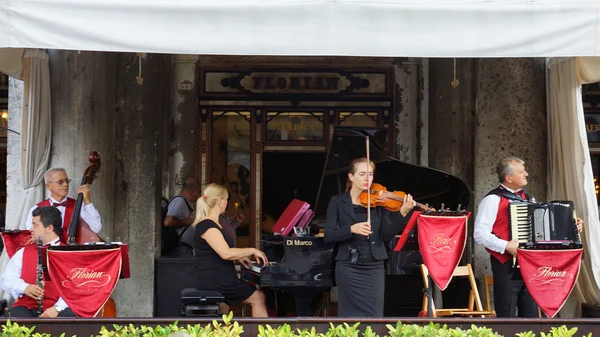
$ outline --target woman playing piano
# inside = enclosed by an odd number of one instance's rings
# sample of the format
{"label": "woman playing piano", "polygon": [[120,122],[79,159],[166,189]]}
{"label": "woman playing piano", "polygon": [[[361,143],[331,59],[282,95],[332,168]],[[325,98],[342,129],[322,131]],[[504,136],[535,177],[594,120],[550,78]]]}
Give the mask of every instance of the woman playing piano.
{"label": "woman playing piano", "polygon": [[209,184],[205,188],[203,193],[197,202],[196,211],[196,218],[192,226],[195,226],[194,245],[196,277],[196,285],[198,289],[220,292],[225,297],[227,304],[243,303],[252,305],[252,317],[268,317],[264,294],[258,290],[238,279],[233,261],[237,260],[244,265],[249,267],[251,263],[249,257],[255,256],[257,262],[266,265],[268,261],[263,251],[253,248],[233,248],[234,244],[233,239],[223,233],[223,229],[219,223],[219,216],[225,212],[228,202],[228,193],[225,187],[217,184]]}
{"label": "woman playing piano", "polygon": [[360,194],[370,186],[373,180],[374,163],[369,161],[370,169],[366,158],[357,158],[350,163],[345,193],[332,197],[328,206],[324,237],[325,242],[335,243],[338,247],[336,256],[335,277],[338,290],[338,316],[349,317],[382,317],[384,304],[384,280],[385,274],[383,261],[388,258],[387,252],[385,247],[404,226],[409,218],[408,214],[416,204],[411,195],[407,195],[399,212],[392,213],[382,207],[370,208],[371,223],[367,222],[367,208],[361,206]]}

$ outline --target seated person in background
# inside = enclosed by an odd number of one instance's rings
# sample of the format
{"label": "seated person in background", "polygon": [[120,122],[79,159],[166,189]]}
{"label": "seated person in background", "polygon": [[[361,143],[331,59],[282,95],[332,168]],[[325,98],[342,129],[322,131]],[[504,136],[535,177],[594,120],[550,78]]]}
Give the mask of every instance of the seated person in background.
{"label": "seated person in background", "polygon": [[231,218],[221,215],[219,219],[220,220],[220,224],[223,230],[224,234],[230,237],[233,241],[234,247],[236,246],[237,235],[236,234],[236,230],[239,226],[245,219],[244,214],[240,211],[236,211]]}
{"label": "seated person in background", "polygon": [[[4,272],[0,279],[0,285],[3,290],[11,294],[16,300],[9,312],[9,317],[38,317],[38,300],[43,295],[42,313],[39,317],[77,317],[61,297],[51,281],[44,281],[43,289],[37,285],[37,269],[38,259],[37,244],[30,244],[17,251],[8,263]],[[31,227],[32,236],[35,242],[40,235],[44,245],[60,245],[60,236],[62,229],[62,220],[61,213],[56,207],[48,206],[43,206],[34,209]]]}
{"label": "seated person in background", "polygon": [[196,204],[196,218],[193,224],[195,228],[194,243],[196,278],[196,287],[199,289],[219,292],[224,296],[228,305],[240,303],[251,304],[253,317],[268,317],[265,301],[265,297],[263,293],[240,280],[235,270],[234,261],[238,260],[242,265],[249,267],[251,263],[249,257],[254,256],[260,264],[268,264],[267,258],[263,252],[254,248],[234,248],[233,240],[230,236],[225,234],[219,222],[220,215],[226,210],[228,202],[228,192],[221,184],[208,184]]}

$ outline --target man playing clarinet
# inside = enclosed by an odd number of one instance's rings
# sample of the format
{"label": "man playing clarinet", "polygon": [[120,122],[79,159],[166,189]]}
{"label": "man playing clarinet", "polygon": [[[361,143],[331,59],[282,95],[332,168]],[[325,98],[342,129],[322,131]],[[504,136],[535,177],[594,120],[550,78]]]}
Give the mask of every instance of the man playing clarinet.
{"label": "man playing clarinet", "polygon": [[[16,300],[9,312],[10,317],[54,317],[77,317],[61,297],[51,281],[45,281],[39,282],[37,275],[39,261],[38,256],[38,245],[33,243],[17,251],[8,264],[3,274],[0,278],[0,287],[5,291],[11,294]],[[40,236],[44,245],[61,245],[60,238],[62,227],[62,220],[61,213],[56,207],[44,206],[33,209],[31,229],[33,241],[37,242]],[[43,308],[38,307],[40,302]]]}

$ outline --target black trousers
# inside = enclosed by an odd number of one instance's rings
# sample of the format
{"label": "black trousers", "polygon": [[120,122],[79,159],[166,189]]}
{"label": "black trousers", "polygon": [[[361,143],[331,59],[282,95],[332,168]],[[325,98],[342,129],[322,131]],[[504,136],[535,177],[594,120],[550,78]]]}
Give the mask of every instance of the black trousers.
{"label": "black trousers", "polygon": [[539,317],[538,307],[526,287],[518,270],[513,273],[512,261],[510,260],[503,264],[498,261],[495,257],[490,256],[494,283],[493,292],[494,290],[494,301],[497,317],[531,317]]}
{"label": "black trousers", "polygon": [[[20,306],[13,306],[9,311],[9,318],[20,318],[35,317],[39,317],[37,309],[31,309],[31,310],[24,306],[18,305]],[[69,308],[64,309],[57,317],[79,317]]]}

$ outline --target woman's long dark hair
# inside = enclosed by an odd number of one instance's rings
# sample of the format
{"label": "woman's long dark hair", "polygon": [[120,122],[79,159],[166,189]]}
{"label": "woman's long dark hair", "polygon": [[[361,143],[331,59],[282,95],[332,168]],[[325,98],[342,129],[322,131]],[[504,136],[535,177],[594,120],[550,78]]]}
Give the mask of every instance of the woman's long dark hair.
{"label": "woman's long dark hair", "polygon": [[[358,164],[367,162],[367,158],[365,157],[355,158],[350,164],[349,167],[349,172],[353,175],[356,173]],[[345,191],[349,191],[352,187],[352,181],[348,178],[346,183],[346,187]],[[375,170],[375,164],[373,161],[369,161],[372,169],[373,174]]]}

